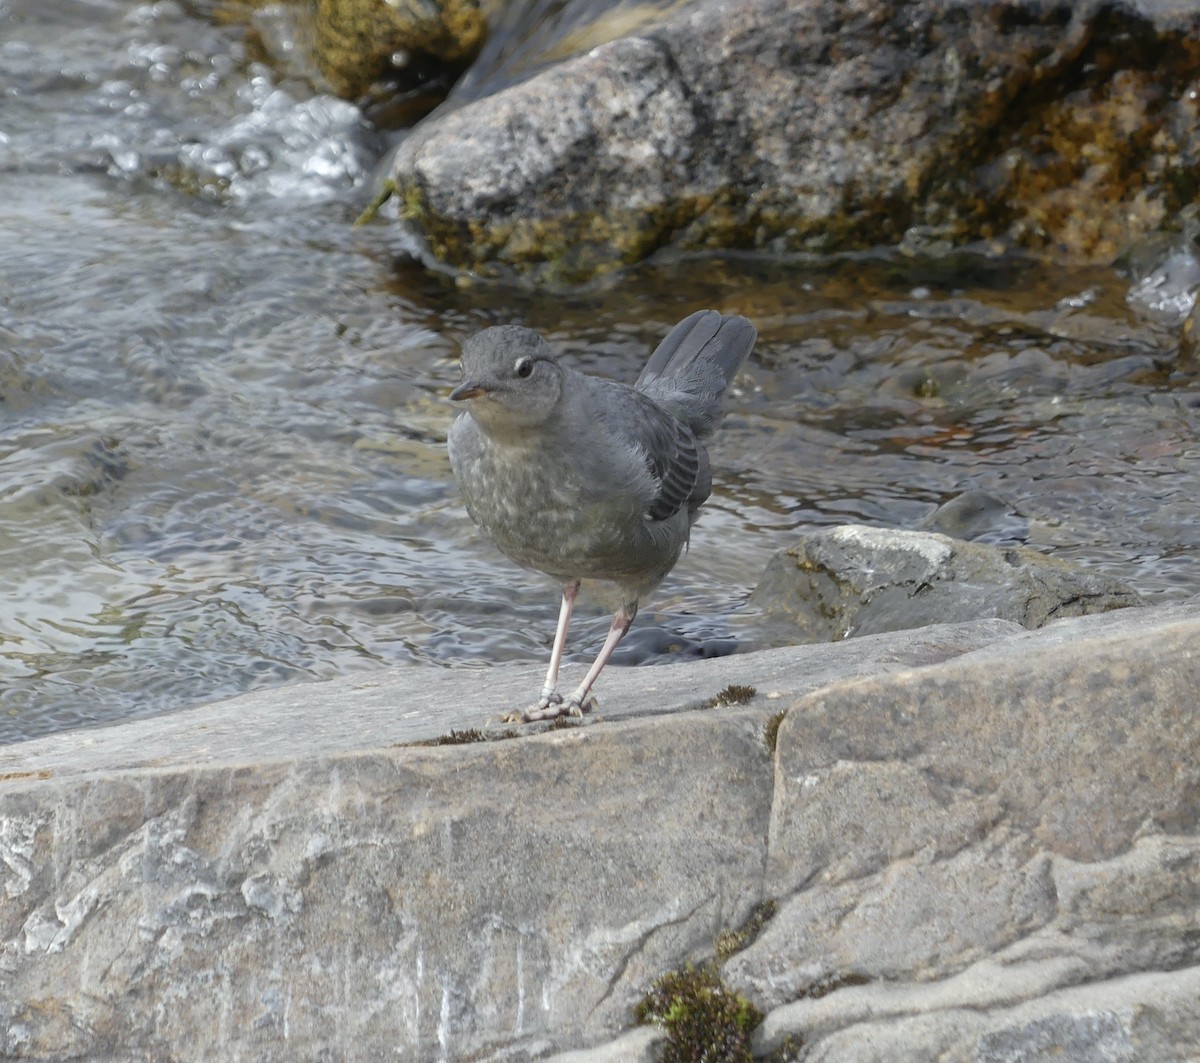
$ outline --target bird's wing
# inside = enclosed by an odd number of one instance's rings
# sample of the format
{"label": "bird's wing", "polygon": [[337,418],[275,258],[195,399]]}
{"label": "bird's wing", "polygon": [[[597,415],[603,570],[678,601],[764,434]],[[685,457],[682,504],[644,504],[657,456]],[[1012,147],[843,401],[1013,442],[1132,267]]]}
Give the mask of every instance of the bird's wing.
{"label": "bird's wing", "polygon": [[656,486],[656,493],[646,506],[646,517],[653,521],[664,521],[686,507],[693,512],[709,496],[711,481],[706,452],[691,430],[643,393],[619,384],[612,384],[604,401],[596,405],[614,436],[639,451]]}
{"label": "bird's wing", "polygon": [[674,431],[668,448],[661,447],[647,453],[647,462],[659,484],[658,493],[647,510],[648,519],[657,521],[666,519],[685,507],[694,510],[708,497],[709,484],[705,483],[700,497],[696,497],[700,484],[702,464],[707,474],[707,461],[702,461],[701,447],[690,430],[671,418]]}

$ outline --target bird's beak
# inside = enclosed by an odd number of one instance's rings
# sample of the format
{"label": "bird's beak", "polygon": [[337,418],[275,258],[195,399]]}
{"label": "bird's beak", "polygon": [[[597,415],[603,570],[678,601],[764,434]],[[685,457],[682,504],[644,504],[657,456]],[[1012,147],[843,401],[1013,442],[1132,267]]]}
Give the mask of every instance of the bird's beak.
{"label": "bird's beak", "polygon": [[467,380],[462,383],[450,393],[449,398],[452,401],[462,401],[472,399],[485,394],[487,390],[484,386],[473,381]]}

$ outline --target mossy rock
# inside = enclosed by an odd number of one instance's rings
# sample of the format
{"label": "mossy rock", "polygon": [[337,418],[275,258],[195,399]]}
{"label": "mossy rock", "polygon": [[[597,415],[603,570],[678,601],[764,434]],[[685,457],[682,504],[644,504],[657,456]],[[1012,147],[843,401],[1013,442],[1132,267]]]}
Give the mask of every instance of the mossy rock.
{"label": "mossy rock", "polygon": [[419,0],[314,0],[315,56],[319,68],[335,93],[347,99],[358,99],[376,82],[396,74],[398,56],[407,59],[422,57],[453,65],[466,64],[478,51],[487,35],[487,15],[481,0],[440,0],[436,3]]}

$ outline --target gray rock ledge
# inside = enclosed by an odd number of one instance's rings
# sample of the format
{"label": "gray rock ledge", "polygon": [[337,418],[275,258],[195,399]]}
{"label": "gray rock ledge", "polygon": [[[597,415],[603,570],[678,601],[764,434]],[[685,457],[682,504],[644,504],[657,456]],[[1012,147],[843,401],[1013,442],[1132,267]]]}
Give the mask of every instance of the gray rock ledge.
{"label": "gray rock ledge", "polygon": [[[412,669],[268,691],[161,718],[0,747],[0,1058],[159,1060],[476,1060],[653,1058],[652,1035],[627,1033],[634,1003],[661,972],[712,952],[713,940],[769,897],[779,908],[758,938],[724,964],[725,980],[768,1012],[755,1044],[763,1054],[802,1037],[806,1060],[1098,1058],[1164,1060],[1196,1054],[1200,1031],[1194,1003],[1200,979],[1200,726],[1200,601],[1060,621],[1034,632],[994,619],[677,665],[606,672],[603,714],[573,728],[457,747],[410,744],[471,726],[538,687],[541,665],[449,672]],[[737,708],[696,708],[731,682],[755,687],[756,697]],[[776,714],[786,713],[773,751],[763,733]]]}

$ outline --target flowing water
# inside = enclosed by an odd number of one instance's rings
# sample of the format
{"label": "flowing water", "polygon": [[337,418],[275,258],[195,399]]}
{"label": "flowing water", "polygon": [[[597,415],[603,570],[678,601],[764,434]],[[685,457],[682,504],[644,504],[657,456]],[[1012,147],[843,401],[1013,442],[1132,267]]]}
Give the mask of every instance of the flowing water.
{"label": "flowing water", "polygon": [[[647,603],[619,659],[628,664],[753,647],[763,640],[745,600],[769,557],[802,529],[848,521],[909,527],[967,488],[991,490],[1025,517],[1030,545],[1123,577],[1153,601],[1200,592],[1196,377],[1175,342],[1195,284],[1182,249],[1183,275],[1146,267],[1137,286],[1115,269],[1062,267],[919,247],[821,261],[742,256],[656,260],[593,292],[555,293],[460,283],[416,264],[392,223],[351,228],[387,143],[355,109],[255,61],[240,28],[217,25],[168,0],[150,6],[107,0],[0,0],[0,741],[167,711],[260,686],[388,667],[460,667],[545,657],[558,605],[553,585],[512,568],[468,522],[451,480],[444,444],[459,341],[484,325],[512,320],[539,328],[581,368],[631,381],[654,342],[679,318],[705,304],[748,314],[761,334],[713,453],[715,489],[684,561]],[[572,656],[594,654],[609,622],[595,602],[577,620]]]}

